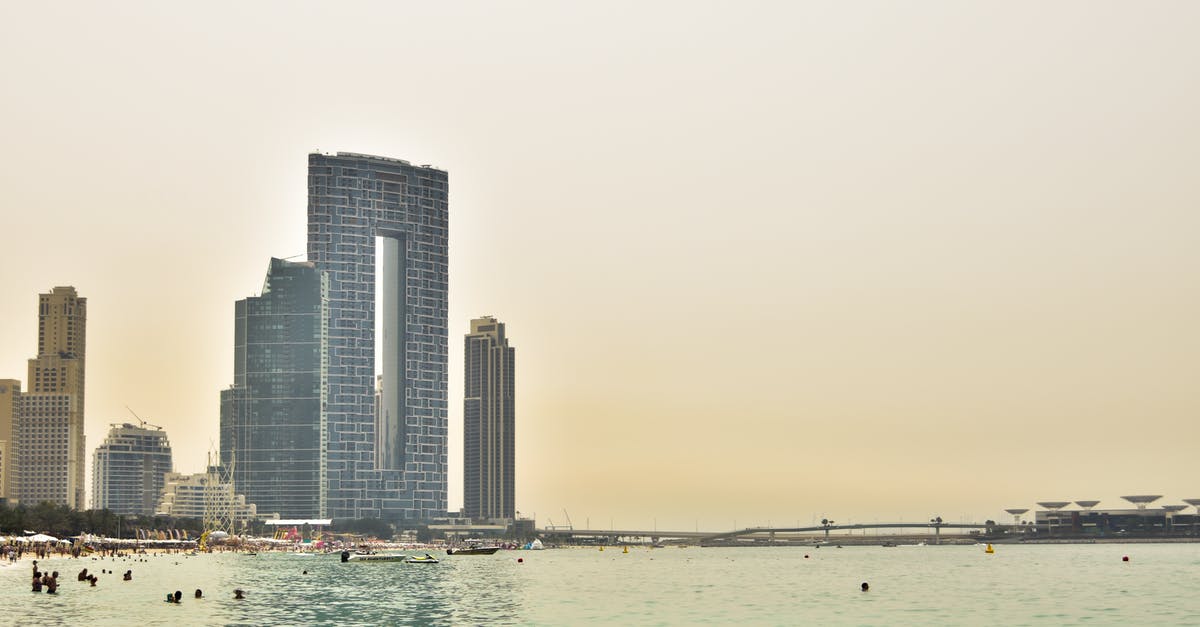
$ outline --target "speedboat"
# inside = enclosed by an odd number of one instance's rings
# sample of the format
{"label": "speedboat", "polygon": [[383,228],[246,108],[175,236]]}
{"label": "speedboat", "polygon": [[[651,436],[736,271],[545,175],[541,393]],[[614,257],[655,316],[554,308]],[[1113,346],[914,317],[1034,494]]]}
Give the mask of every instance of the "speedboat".
{"label": "speedboat", "polygon": [[434,564],[439,563],[439,560],[431,555],[427,554],[423,556],[410,556],[404,559],[404,563],[419,564]]}
{"label": "speedboat", "polygon": [[400,554],[362,554],[357,553],[349,555],[344,561],[349,562],[394,562],[407,561],[406,555]]}
{"label": "speedboat", "polygon": [[491,555],[495,553],[499,550],[499,547],[493,546],[482,547],[474,546],[466,548],[460,548],[456,549],[452,548],[446,550],[447,555]]}

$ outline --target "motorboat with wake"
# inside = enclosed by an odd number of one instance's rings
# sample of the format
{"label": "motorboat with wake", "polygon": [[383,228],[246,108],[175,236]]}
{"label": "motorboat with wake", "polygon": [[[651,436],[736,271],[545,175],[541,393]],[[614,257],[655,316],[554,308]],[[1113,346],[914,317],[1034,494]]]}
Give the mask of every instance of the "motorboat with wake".
{"label": "motorboat with wake", "polygon": [[427,553],[423,556],[410,556],[402,560],[406,563],[415,564],[436,564],[440,561],[435,557]]}

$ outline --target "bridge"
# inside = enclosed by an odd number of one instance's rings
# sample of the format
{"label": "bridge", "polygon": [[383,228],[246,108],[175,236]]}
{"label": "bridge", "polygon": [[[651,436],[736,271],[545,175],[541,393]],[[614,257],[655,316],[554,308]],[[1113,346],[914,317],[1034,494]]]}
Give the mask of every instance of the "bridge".
{"label": "bridge", "polygon": [[823,534],[827,540],[830,532],[838,531],[916,529],[932,529],[936,539],[940,538],[941,530],[985,530],[987,525],[971,523],[896,522],[885,523],[832,524],[803,527],[751,527],[725,532],[693,531],[641,530],[622,529],[596,530],[551,527],[537,530],[538,535],[549,540],[559,540],[564,542],[579,541],[583,539],[600,539],[615,543],[621,538],[649,538],[656,542],[662,540],[689,540],[701,543],[721,543],[749,539],[777,539],[780,534],[792,539],[812,539],[799,537],[805,534]]}

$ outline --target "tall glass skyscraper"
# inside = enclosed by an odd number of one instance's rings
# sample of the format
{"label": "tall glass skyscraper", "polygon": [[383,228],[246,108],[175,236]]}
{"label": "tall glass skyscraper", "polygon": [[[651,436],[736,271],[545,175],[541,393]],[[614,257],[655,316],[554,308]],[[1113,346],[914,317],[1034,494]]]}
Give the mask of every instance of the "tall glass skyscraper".
{"label": "tall glass skyscraper", "polygon": [[491,316],[471,320],[471,332],[465,337],[464,422],[464,515],[474,519],[515,519],[514,487],[515,459],[515,349],[509,346],[504,324]]}
{"label": "tall glass skyscraper", "polygon": [[167,474],[173,472],[172,453],[166,434],[160,429],[149,429],[126,423],[112,426],[106,439],[94,452],[92,509],[107,509],[120,515],[153,515],[161,498]]}
{"label": "tall glass skyscraper", "polygon": [[[326,388],[328,510],[329,517],[378,517],[403,521],[445,516],[447,504],[448,217],[448,177],[445,171],[396,159],[350,153],[309,154],[308,259],[328,275],[328,383]],[[377,421],[375,409],[375,342],[381,342],[382,368],[380,410]],[[375,304],[382,308],[382,337],[375,338]],[[376,277],[376,254],[381,256],[383,277]]]}
{"label": "tall glass skyscraper", "polygon": [[234,386],[222,391],[220,415],[221,465],[232,472],[233,486],[264,514],[277,513],[284,518],[314,519],[326,517],[326,457],[324,453],[327,427],[323,405],[325,378],[324,348],[327,330],[326,290],[325,275],[311,263],[271,259],[261,295],[237,301],[235,307]]}

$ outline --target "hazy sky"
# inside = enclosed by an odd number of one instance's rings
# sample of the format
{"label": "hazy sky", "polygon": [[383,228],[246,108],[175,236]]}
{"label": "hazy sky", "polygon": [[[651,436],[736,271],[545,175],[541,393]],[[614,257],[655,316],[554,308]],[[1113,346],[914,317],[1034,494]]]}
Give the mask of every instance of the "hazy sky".
{"label": "hazy sky", "polygon": [[129,406],[169,432],[179,471],[198,472],[218,429],[218,391],[232,383],[233,302],[259,291],[270,257],[305,253],[306,154],[315,150],[378,153],[449,170],[451,218],[450,505],[461,506],[462,336],[471,317],[491,313],[506,322],[518,360],[517,508],[561,524],[565,508],[577,525],[708,528],[834,520],[1000,518],[1002,509],[1050,499],[1099,499],[1109,507],[1131,492],[1200,498],[1195,468],[1200,429],[1200,55],[1200,4],[1189,2],[954,2],[479,2],[392,2],[2,3],[0,20],[0,377],[26,378],[26,360],[36,353],[36,295],[56,285],[74,285],[89,301],[86,410],[89,454]]}

